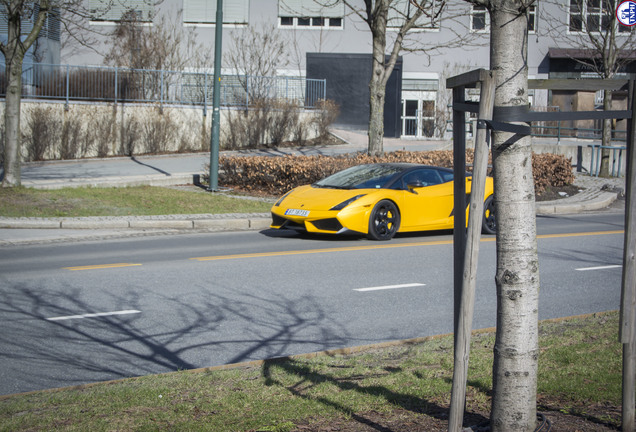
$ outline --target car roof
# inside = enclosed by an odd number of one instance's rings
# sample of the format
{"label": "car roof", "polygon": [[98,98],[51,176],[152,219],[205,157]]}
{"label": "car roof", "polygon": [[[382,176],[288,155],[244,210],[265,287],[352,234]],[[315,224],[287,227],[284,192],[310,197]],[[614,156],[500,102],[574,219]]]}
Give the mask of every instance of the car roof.
{"label": "car roof", "polygon": [[388,166],[401,167],[405,170],[409,169],[422,168],[427,168],[443,170],[448,171],[452,171],[452,169],[448,168],[430,165],[416,163],[400,162],[381,162],[377,163],[365,164],[368,165],[381,165]]}

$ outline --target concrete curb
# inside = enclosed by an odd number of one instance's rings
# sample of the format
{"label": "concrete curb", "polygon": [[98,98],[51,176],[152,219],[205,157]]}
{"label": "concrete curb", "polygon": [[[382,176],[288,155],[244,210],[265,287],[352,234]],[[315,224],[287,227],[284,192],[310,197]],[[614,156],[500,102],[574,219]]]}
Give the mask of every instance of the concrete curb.
{"label": "concrete curb", "polygon": [[0,218],[0,228],[17,229],[76,229],[80,230],[127,229],[162,229],[193,230],[200,229],[205,230],[222,231],[260,230],[269,228],[271,220],[269,214],[252,214],[248,215],[238,215],[234,217],[213,217],[207,218],[203,216],[193,215],[193,217],[185,216],[150,217],[146,218],[138,217],[133,218],[119,217],[106,218],[102,217],[64,218],[59,219],[53,218]]}
{"label": "concrete curb", "polygon": [[181,173],[166,175],[159,174],[155,175],[123,176],[101,177],[97,178],[91,177],[79,177],[67,179],[53,180],[22,180],[22,185],[25,187],[47,190],[59,189],[69,187],[113,187],[136,186],[168,186],[188,184],[197,184],[199,178],[204,174],[201,172],[193,172],[189,173]]}
{"label": "concrete curb", "polygon": [[574,214],[583,212],[603,209],[608,207],[616,201],[618,197],[617,192],[607,192],[599,191],[588,199],[578,199],[570,201],[566,199],[561,200],[537,203],[536,206],[536,215],[542,215],[565,214]]}

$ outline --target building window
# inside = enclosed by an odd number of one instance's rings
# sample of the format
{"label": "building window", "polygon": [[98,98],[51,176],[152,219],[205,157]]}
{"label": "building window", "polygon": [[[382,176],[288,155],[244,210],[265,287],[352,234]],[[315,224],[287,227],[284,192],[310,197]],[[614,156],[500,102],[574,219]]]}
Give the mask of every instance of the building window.
{"label": "building window", "polygon": [[326,6],[320,2],[315,0],[279,0],[278,4],[279,26],[282,28],[303,28],[307,27],[316,28],[343,28],[344,4],[340,1],[331,1]]}
{"label": "building window", "polygon": [[[608,30],[614,21],[615,7],[614,9],[615,2],[612,0],[570,0],[569,7],[569,31],[574,32],[599,33]],[[628,30],[619,29],[619,32],[629,31],[629,27]]]}
{"label": "building window", "polygon": [[[183,0],[183,15],[184,23],[189,24],[216,24],[216,1],[208,0],[209,1],[193,0]],[[248,24],[249,12],[249,0],[224,0],[223,5],[223,24],[227,24],[244,25]]]}
{"label": "building window", "polygon": [[471,12],[471,30],[477,32],[485,32],[489,31],[490,19],[488,12],[484,6],[479,6],[473,5]]}
{"label": "building window", "polygon": [[140,22],[151,22],[153,18],[155,10],[155,6],[152,1],[144,0],[117,0],[113,1],[105,0],[89,0],[89,9],[91,16],[91,21],[96,22],[118,22],[127,17],[134,16],[134,19]]}
{"label": "building window", "polygon": [[317,27],[324,28],[322,27],[335,28],[342,28],[342,18],[309,17],[279,17],[279,24],[281,28],[308,27]]}
{"label": "building window", "polygon": [[533,5],[528,8],[527,14],[528,18],[528,32],[533,33],[535,33],[537,28],[537,20],[536,5]]}

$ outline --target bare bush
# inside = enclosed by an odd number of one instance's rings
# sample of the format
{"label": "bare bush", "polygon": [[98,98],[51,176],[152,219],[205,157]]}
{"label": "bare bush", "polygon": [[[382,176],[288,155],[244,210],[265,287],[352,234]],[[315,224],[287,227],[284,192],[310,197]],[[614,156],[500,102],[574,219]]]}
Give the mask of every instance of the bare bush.
{"label": "bare bush", "polygon": [[88,126],[84,135],[82,150],[83,155],[89,154],[94,147],[97,156],[102,158],[108,156],[114,148],[114,144],[116,141],[116,116],[117,112],[115,107],[109,112],[105,111],[93,112],[87,119]]}
{"label": "bare bush", "polygon": [[156,114],[152,116],[150,120],[144,121],[142,127],[142,141],[144,145],[143,150],[144,153],[157,154],[165,153],[169,147],[170,142],[174,140],[174,131],[176,127],[172,119],[169,111],[161,111],[157,109]]}
{"label": "bare bush", "polygon": [[[132,156],[138,152],[142,134],[142,126],[136,118],[131,116],[123,125],[121,128],[121,135],[119,152],[121,155]],[[143,150],[141,150],[142,154]]]}
{"label": "bare bush", "polygon": [[66,160],[84,156],[86,155],[81,153],[82,145],[84,138],[82,135],[82,124],[76,117],[70,116],[66,116],[63,123],[62,127],[59,154],[60,159]]}
{"label": "bare bush", "polygon": [[271,145],[278,146],[291,139],[291,132],[295,124],[299,123],[299,108],[295,103],[280,99],[273,102],[273,109],[271,113],[269,124],[269,133]]}
{"label": "bare bush", "polygon": [[298,121],[294,126],[292,130],[292,139],[296,144],[300,146],[304,146],[311,131],[315,124],[314,120],[310,118],[303,118]]}
{"label": "bare bush", "polygon": [[321,100],[317,102],[316,106],[319,112],[319,114],[316,119],[316,124],[320,138],[326,136],[329,132],[328,128],[338,117],[340,113],[340,107],[335,101],[331,100]]}
{"label": "bare bush", "polygon": [[299,145],[303,145],[312,129],[316,127],[321,137],[328,135],[328,126],[337,118],[339,111],[337,105],[331,101],[321,101],[319,109],[310,113],[306,116],[301,116],[302,109],[293,101],[277,99],[259,99],[247,110],[232,110],[227,113],[227,125],[224,129],[221,138],[221,147],[228,149],[253,148],[279,146],[286,142],[293,142]]}
{"label": "bare bush", "polygon": [[227,114],[227,126],[222,130],[220,147],[230,150],[235,150],[247,147],[248,139],[249,117],[248,110],[230,110]]}
{"label": "bare bush", "polygon": [[61,128],[59,117],[53,112],[53,108],[49,107],[35,107],[30,110],[26,123],[26,130],[24,139],[24,143],[26,147],[28,160],[33,161],[40,161],[45,160],[48,152],[55,148],[55,143],[58,142]]}
{"label": "bare bush", "polygon": [[[210,138],[210,131],[207,126],[205,121],[189,119],[186,125],[181,124],[181,133],[177,141],[178,141],[177,152],[180,153],[192,152],[209,150]],[[198,129],[202,130],[200,134],[193,134],[199,139],[192,139],[192,135],[187,132],[191,131],[195,131]],[[176,130],[177,126],[175,123],[173,126]]]}

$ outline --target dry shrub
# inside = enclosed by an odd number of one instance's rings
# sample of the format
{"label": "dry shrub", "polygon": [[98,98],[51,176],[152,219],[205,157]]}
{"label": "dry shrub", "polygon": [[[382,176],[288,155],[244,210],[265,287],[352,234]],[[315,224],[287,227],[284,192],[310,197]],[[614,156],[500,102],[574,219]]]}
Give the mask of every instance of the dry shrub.
{"label": "dry shrub", "polygon": [[223,149],[231,150],[235,150],[248,147],[249,127],[249,116],[247,110],[230,110],[227,114],[227,126],[221,130],[220,145]]}
{"label": "dry shrub", "polygon": [[278,146],[289,140],[291,134],[290,132],[299,121],[299,108],[295,103],[284,100],[277,100],[273,102],[273,111],[270,115],[269,133],[271,145]]}
{"label": "dry shrub", "polygon": [[116,118],[117,112],[115,106],[113,109],[108,111],[94,111],[89,113],[85,121],[89,124],[86,129],[85,138],[82,151],[86,154],[92,151],[93,148],[96,153],[97,157],[103,158],[109,156],[113,147],[113,143],[117,142],[117,134],[119,130]]}
{"label": "dry shrub", "polygon": [[61,139],[59,151],[59,155],[60,159],[67,160],[85,156],[85,153],[82,154],[82,144],[83,140],[82,133],[82,124],[77,117],[67,116],[64,121],[61,134]]}
{"label": "dry shrub", "polygon": [[320,138],[329,134],[329,127],[338,117],[340,113],[340,107],[335,101],[331,100],[319,100],[316,105],[316,107],[318,110],[319,114],[316,119],[316,124]]}
{"label": "dry shrub", "polygon": [[566,158],[565,156],[545,153],[546,154],[533,154],[532,161],[533,174],[535,185],[535,192],[538,194],[544,192],[547,187],[559,187],[572,184],[574,180],[574,175],[572,171],[572,167],[571,158]]}
{"label": "dry shrub", "polygon": [[170,145],[174,140],[174,131],[178,128],[173,120],[169,111],[157,109],[150,119],[145,120],[141,125],[141,129],[140,133],[142,134],[141,140],[143,144],[143,150],[139,148],[138,152],[154,154],[161,154],[166,153]]}
{"label": "dry shrub", "polygon": [[249,108],[245,110],[230,110],[227,114],[227,125],[223,128],[220,142],[221,148],[231,150],[246,148],[273,147],[292,141],[299,145],[304,145],[308,135],[313,129],[317,130],[320,136],[327,136],[328,128],[337,117],[339,112],[337,105],[331,101],[320,101],[317,107],[318,109],[309,116],[302,116],[303,109],[293,100],[262,98],[253,100]]}
{"label": "dry shrub", "polygon": [[143,131],[143,126],[139,120],[131,116],[124,124],[121,130],[121,137],[119,155],[132,156],[138,153],[139,145]]}
{"label": "dry shrub", "polygon": [[[315,182],[331,174],[349,167],[362,164],[384,162],[406,162],[453,168],[453,151],[444,151],[412,152],[398,151],[375,157],[362,153],[344,156],[291,156],[279,157],[257,156],[253,157],[237,156],[222,156],[219,161],[220,180],[223,184],[238,187],[244,190],[274,195],[280,195],[297,186]],[[545,154],[537,155],[533,154],[533,171],[537,193],[543,192],[546,185],[559,186],[571,184],[574,179],[571,168],[571,161],[561,155]],[[472,164],[473,150],[468,150],[466,155],[467,165]]]}
{"label": "dry shrub", "polygon": [[34,107],[29,111],[29,115],[26,119],[26,132],[24,137],[24,141],[29,161],[43,161],[49,156],[48,153],[55,150],[55,145],[59,140],[62,128],[59,117],[53,108],[44,106],[45,107]]}

